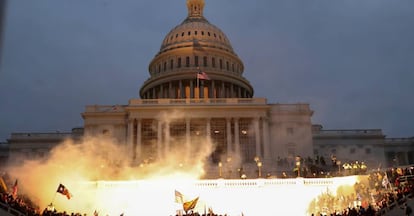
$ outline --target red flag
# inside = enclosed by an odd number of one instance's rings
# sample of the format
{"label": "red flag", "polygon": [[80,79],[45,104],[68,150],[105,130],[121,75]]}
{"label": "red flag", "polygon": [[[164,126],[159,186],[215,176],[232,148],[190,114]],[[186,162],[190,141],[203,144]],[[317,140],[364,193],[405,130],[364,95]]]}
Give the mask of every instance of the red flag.
{"label": "red flag", "polygon": [[70,199],[72,195],[69,191],[63,184],[59,184],[57,191],[59,193],[66,196],[68,200],[69,199]]}
{"label": "red flag", "polygon": [[17,196],[18,185],[18,181],[17,178],[14,184],[12,190],[13,188],[12,195],[15,199]]}
{"label": "red flag", "polygon": [[204,72],[198,72],[197,74],[197,78],[203,80],[210,80],[210,79],[206,73]]}

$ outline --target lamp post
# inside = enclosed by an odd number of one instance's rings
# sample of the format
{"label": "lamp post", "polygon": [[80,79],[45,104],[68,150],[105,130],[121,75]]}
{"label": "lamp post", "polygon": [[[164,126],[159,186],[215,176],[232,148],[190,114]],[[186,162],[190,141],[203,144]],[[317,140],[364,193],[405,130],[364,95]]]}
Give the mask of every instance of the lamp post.
{"label": "lamp post", "polygon": [[337,160],[336,163],[338,167],[338,173],[340,176],[341,170],[341,161]]}
{"label": "lamp post", "polygon": [[220,162],[218,163],[219,171],[219,178],[222,178],[222,163]]}
{"label": "lamp post", "polygon": [[228,178],[232,179],[231,178],[232,174],[232,160],[231,156],[228,156],[226,160],[227,164],[228,174]]}
{"label": "lamp post", "polygon": [[254,161],[255,161],[258,168],[258,178],[262,177],[261,176],[261,172],[262,162],[261,162],[259,157],[257,155],[254,159]]}
{"label": "lamp post", "polygon": [[297,177],[301,177],[301,158],[300,156],[296,156],[295,158],[297,171],[298,175],[297,173]]}
{"label": "lamp post", "polygon": [[258,170],[258,177],[261,178],[261,172],[262,162],[260,161],[257,162]]}

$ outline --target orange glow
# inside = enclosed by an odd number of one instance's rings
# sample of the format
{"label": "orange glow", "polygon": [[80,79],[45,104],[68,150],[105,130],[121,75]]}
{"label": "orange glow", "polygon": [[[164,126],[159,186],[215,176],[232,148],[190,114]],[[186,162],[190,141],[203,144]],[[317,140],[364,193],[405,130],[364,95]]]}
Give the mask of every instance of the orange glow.
{"label": "orange glow", "polygon": [[[347,186],[352,189],[353,184],[359,180],[355,177],[350,177],[319,179],[270,179],[198,180],[203,176],[205,167],[204,160],[212,151],[213,145],[207,141],[192,153],[175,150],[168,157],[161,161],[133,166],[125,159],[128,152],[118,144],[107,138],[100,137],[96,138],[87,138],[80,144],[67,141],[53,150],[49,158],[43,161],[26,161],[22,166],[9,168],[9,173],[19,180],[19,192],[26,194],[38,205],[41,211],[52,202],[58,211],[77,212],[92,215],[95,210],[102,215],[156,215],[162,216],[175,215],[177,211],[182,210],[182,204],[175,202],[175,190],[180,191],[184,196],[184,202],[200,197],[195,210],[202,213],[210,208],[217,214],[242,215],[309,215],[311,203],[315,203],[316,198],[328,190],[335,192],[341,187]],[[73,196],[70,200],[55,191],[60,183],[64,184]],[[183,158],[183,155],[191,155],[191,158]]]}

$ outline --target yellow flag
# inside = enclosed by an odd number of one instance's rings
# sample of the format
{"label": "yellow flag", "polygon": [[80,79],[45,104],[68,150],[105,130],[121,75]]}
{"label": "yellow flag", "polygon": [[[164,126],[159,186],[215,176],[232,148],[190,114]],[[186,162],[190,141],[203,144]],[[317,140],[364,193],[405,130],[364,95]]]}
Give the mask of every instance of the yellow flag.
{"label": "yellow flag", "polygon": [[197,204],[199,197],[196,198],[190,201],[183,203],[183,208],[186,213],[188,211],[194,209]]}
{"label": "yellow flag", "polygon": [[1,188],[3,192],[7,193],[8,191],[7,187],[4,181],[3,177],[0,176],[0,188]]}

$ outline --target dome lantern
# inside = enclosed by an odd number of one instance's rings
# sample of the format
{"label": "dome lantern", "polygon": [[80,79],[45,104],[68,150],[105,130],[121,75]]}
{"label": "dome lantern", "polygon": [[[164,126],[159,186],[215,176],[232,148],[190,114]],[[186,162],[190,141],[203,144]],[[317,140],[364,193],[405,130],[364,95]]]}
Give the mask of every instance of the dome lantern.
{"label": "dome lantern", "polygon": [[187,0],[188,16],[188,17],[193,18],[199,18],[203,17],[203,13],[204,3],[205,5],[204,0]]}

